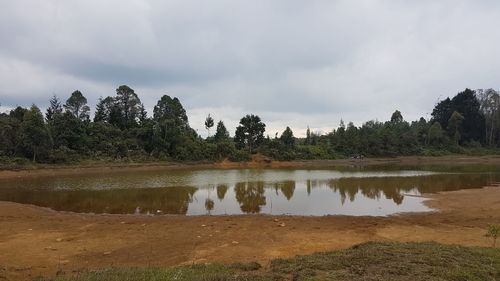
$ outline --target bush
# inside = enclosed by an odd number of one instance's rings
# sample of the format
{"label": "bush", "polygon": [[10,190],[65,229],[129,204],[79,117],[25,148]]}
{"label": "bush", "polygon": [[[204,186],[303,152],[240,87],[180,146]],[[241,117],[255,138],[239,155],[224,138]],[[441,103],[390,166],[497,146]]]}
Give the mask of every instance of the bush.
{"label": "bush", "polygon": [[51,150],[49,154],[48,161],[49,163],[56,164],[62,164],[67,163],[74,162],[78,161],[79,157],[78,153],[75,151],[65,146],[64,146],[59,147],[59,148]]}

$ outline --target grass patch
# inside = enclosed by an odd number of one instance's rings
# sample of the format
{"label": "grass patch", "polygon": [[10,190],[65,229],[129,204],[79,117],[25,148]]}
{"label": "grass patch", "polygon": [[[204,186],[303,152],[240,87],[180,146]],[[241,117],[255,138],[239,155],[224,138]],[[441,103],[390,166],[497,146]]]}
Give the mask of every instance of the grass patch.
{"label": "grass patch", "polygon": [[269,268],[261,268],[258,263],[225,265],[217,264],[203,265],[169,268],[115,268],[97,271],[84,272],[74,276],[61,275],[51,279],[37,279],[41,280],[68,281],[77,281],[170,280],[199,280],[203,281],[216,280],[310,280],[369,281],[381,280],[408,281],[421,281],[426,280],[443,281],[447,280],[460,281],[475,281],[500,280],[500,249],[488,248],[472,248],[434,243],[415,243],[369,242],[345,250],[321,253],[287,259],[277,259],[272,261]]}

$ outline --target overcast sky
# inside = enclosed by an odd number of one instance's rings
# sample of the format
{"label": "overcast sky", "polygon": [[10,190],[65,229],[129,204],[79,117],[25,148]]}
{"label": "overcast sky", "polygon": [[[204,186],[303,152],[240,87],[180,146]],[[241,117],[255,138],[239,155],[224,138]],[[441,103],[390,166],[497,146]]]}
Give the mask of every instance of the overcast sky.
{"label": "overcast sky", "polygon": [[303,135],[308,124],[312,130],[329,131],[338,125],[341,118],[359,125],[370,119],[387,120],[395,109],[399,109],[407,121],[428,116],[438,99],[455,94],[465,88],[498,88],[500,84],[500,1],[430,1],[357,1],[229,0],[225,1],[101,0],[43,0],[0,0],[0,101],[3,111],[16,105],[29,106],[32,102],[44,109],[53,93],[65,100],[73,90],[80,89],[93,107],[99,96],[114,95],[117,86],[124,84],[134,88],[150,112],[163,93],[178,97],[186,108],[192,126],[204,135],[203,119],[210,113],[216,120],[223,119],[232,134],[240,116],[249,113],[259,114],[268,126],[267,134],[271,135],[289,125],[298,136]]}

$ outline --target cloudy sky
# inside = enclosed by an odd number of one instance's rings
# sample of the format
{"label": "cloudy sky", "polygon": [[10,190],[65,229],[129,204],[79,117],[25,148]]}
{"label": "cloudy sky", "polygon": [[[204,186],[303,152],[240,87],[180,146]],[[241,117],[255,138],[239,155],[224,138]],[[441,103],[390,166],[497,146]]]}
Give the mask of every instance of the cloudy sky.
{"label": "cloudy sky", "polygon": [[82,91],[93,107],[99,96],[114,95],[116,87],[125,83],[135,90],[150,112],[162,94],[177,96],[187,109],[191,125],[204,134],[203,120],[209,112],[216,120],[223,119],[232,132],[242,114],[258,113],[268,126],[267,134],[272,135],[289,124],[297,135],[303,135],[308,125],[314,130],[328,131],[337,126],[341,118],[359,124],[370,119],[387,120],[395,109],[399,109],[407,120],[428,117],[436,101],[466,88],[499,88],[500,81],[500,1],[434,1],[401,1],[351,0],[341,1],[247,0],[178,1],[148,0],[43,0],[0,0],[0,100],[2,112],[16,105],[27,106],[34,102],[44,109],[53,93],[65,100],[74,89]]}

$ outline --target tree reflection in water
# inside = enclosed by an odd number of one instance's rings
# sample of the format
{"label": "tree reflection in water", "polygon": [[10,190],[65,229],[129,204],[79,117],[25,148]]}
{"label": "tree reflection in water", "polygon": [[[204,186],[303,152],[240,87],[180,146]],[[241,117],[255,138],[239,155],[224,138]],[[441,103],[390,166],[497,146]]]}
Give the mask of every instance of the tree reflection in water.
{"label": "tree reflection in water", "polygon": [[266,205],[266,200],[264,186],[264,182],[240,182],[235,185],[234,191],[235,189],[236,199],[240,206],[241,211],[245,213],[260,213],[261,207]]}
{"label": "tree reflection in water", "polygon": [[279,182],[274,184],[274,186],[273,186],[276,192],[276,195],[278,195],[278,191],[282,191],[280,192],[285,196],[288,201],[293,197],[296,185],[296,182],[294,181],[282,181],[284,182]]}
{"label": "tree reflection in water", "polygon": [[4,188],[0,189],[0,200],[16,202],[26,204],[32,204],[50,208],[55,210],[76,212],[81,213],[89,213],[130,214],[138,213],[143,214],[154,214],[158,213],[169,214],[187,214],[188,206],[192,201],[193,197],[198,188],[186,186],[184,187],[148,188],[124,189],[94,190],[38,190],[34,191],[29,189],[11,188]]}
{"label": "tree reflection in water", "polygon": [[[400,210],[407,210],[405,204],[409,203],[408,210],[412,210],[416,201],[405,198],[405,194],[420,195],[426,193],[481,187],[500,180],[500,174],[474,173],[448,173],[420,176],[345,177],[329,179],[323,175],[323,179],[316,179],[313,174],[293,179],[287,176],[285,180],[273,180],[272,176],[263,177],[256,172],[244,176],[248,178],[241,181],[232,181],[225,178],[224,183],[211,182],[207,184],[192,186],[172,186],[152,188],[127,188],[105,189],[92,188],[86,189],[79,186],[74,187],[66,181],[59,182],[53,179],[37,179],[21,183],[15,180],[0,182],[0,201],[8,201],[47,207],[56,210],[84,213],[139,214],[199,214],[246,213],[261,213],[267,204],[284,212],[298,214],[329,214],[342,213],[341,207],[357,200],[361,204],[386,206],[395,210],[394,205],[400,205]],[[49,185],[65,187],[60,189],[38,188]],[[381,202],[368,202],[376,199]],[[336,204],[338,199],[342,205]],[[260,177],[267,179],[259,181]],[[195,200],[196,196],[202,200]]]}
{"label": "tree reflection in water", "polygon": [[208,214],[210,215],[212,210],[214,209],[215,204],[213,200],[209,198],[208,197],[205,201],[205,209],[206,209]]}
{"label": "tree reflection in water", "polygon": [[220,201],[224,201],[223,200],[228,190],[228,185],[224,184],[220,184],[216,186],[217,192],[217,196]]}

